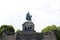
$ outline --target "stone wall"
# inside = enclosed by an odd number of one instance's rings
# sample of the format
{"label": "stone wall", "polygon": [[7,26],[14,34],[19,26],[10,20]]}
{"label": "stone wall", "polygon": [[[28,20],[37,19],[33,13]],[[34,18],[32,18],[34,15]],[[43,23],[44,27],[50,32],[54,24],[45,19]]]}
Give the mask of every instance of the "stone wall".
{"label": "stone wall", "polygon": [[55,36],[54,32],[49,32],[47,33],[43,33],[43,37],[44,39],[42,40],[57,40],[56,35]]}
{"label": "stone wall", "polygon": [[55,35],[54,32],[44,33],[23,33],[25,32],[21,33],[22,32],[18,33],[16,34],[18,35],[5,35],[1,37],[0,36],[0,40],[57,40]]}
{"label": "stone wall", "polygon": [[17,40],[57,40],[56,36],[55,36],[54,32],[49,32],[47,33],[21,33],[17,34],[16,39]]}
{"label": "stone wall", "polygon": [[20,32],[22,33],[18,33],[16,36],[16,40],[35,40],[36,38],[36,33],[28,32]]}
{"label": "stone wall", "polygon": [[5,35],[1,37],[0,36],[0,40],[16,40],[16,35]]}

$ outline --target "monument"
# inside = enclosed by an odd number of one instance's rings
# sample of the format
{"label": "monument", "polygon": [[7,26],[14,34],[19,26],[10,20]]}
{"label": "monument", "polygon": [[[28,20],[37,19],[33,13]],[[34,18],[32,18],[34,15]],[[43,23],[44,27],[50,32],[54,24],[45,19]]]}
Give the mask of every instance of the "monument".
{"label": "monument", "polygon": [[[42,38],[42,35],[38,34],[40,33],[37,34],[35,30],[34,29],[35,26],[34,25],[32,21],[31,22],[31,17],[32,17],[29,13],[29,11],[26,16],[26,20],[28,21],[25,21],[22,25],[23,29],[22,27],[22,32],[20,32],[20,33],[16,35],[16,39],[19,40],[38,40]],[[40,35],[38,36],[36,35]]]}
{"label": "monument", "polygon": [[29,13],[29,11],[26,16],[26,20],[31,21],[31,17],[32,17]]}
{"label": "monument", "polygon": [[26,16],[26,20],[28,20],[22,24],[23,30],[25,32],[35,32],[34,29],[34,25],[32,21],[31,23],[31,17],[32,17],[29,13],[29,11]]}
{"label": "monument", "polygon": [[[19,32],[14,34],[15,35],[5,35],[1,37],[0,36],[0,40],[57,40],[56,35],[55,36],[54,32],[43,33],[39,33],[34,30],[35,26],[33,22],[32,21],[31,17],[32,17],[29,13],[29,11],[26,16],[26,20],[28,21],[25,21],[22,25],[22,31]],[[36,19],[36,21],[37,21],[37,20]],[[37,24],[36,23],[36,25],[37,25]]]}
{"label": "monument", "polygon": [[26,15],[26,20],[28,21],[25,21],[22,25],[22,32],[18,33],[17,32],[16,39],[17,40],[56,40],[56,36],[55,36],[54,32],[48,33],[39,33],[34,30],[35,25],[34,25],[32,21],[31,22],[32,18],[31,20],[32,17],[29,13],[29,11]]}

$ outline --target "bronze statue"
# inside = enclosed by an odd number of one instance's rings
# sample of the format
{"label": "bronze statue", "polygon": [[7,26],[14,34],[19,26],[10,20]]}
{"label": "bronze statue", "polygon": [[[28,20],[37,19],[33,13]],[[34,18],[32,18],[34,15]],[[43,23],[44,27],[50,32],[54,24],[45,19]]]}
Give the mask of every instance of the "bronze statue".
{"label": "bronze statue", "polygon": [[29,13],[29,11],[26,16],[26,20],[31,21],[31,17],[32,17]]}

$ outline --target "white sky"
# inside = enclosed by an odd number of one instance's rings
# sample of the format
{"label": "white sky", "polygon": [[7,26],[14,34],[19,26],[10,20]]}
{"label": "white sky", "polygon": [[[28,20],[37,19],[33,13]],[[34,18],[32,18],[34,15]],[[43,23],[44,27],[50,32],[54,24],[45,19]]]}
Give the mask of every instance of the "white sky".
{"label": "white sky", "polygon": [[27,12],[28,14],[28,10],[32,16],[32,21],[33,21],[35,25],[35,29],[37,32],[41,32],[42,29],[48,25],[50,25],[54,24],[59,26],[60,24],[60,0],[0,0],[0,25],[6,24],[9,25],[13,25],[16,31],[18,29],[22,29],[22,23],[26,21],[25,19],[26,15]]}

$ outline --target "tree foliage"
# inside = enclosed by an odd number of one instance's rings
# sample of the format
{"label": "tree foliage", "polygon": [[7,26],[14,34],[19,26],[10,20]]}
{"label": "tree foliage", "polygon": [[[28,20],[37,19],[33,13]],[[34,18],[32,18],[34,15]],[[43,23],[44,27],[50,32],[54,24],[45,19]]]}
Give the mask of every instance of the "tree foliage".
{"label": "tree foliage", "polygon": [[22,31],[18,29],[16,32],[17,33],[21,32]]}
{"label": "tree foliage", "polygon": [[56,25],[50,25],[52,26],[48,26],[42,30],[43,33],[48,32],[50,32],[56,29]]}
{"label": "tree foliage", "polygon": [[1,36],[3,32],[4,33],[9,34],[9,35],[14,33],[15,31],[13,27],[14,26],[8,25],[2,25],[0,28],[0,34]]}
{"label": "tree foliage", "polygon": [[48,26],[41,31],[44,33],[54,31],[57,38],[57,40],[60,40],[60,27],[58,27],[55,25],[50,25],[52,26]]}
{"label": "tree foliage", "polygon": [[58,27],[57,26],[56,31],[57,40],[60,40],[60,27]]}

